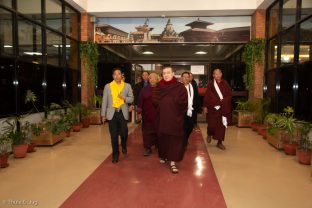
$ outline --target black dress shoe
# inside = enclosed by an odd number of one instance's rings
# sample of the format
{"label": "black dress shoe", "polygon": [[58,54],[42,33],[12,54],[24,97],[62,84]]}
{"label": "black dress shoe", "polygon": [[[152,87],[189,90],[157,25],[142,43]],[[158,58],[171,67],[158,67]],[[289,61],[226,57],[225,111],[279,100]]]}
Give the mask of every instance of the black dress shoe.
{"label": "black dress shoe", "polygon": [[117,163],[118,162],[118,158],[113,158],[112,161],[112,163]]}
{"label": "black dress shoe", "polygon": [[127,155],[127,148],[122,148],[122,153],[125,155]]}

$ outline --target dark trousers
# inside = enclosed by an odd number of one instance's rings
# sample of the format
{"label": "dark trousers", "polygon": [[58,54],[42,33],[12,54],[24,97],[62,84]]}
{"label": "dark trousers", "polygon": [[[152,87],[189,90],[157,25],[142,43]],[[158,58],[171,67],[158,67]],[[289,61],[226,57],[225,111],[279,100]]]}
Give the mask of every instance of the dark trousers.
{"label": "dark trousers", "polygon": [[194,127],[194,117],[185,116],[184,127],[184,143],[183,141],[184,146],[187,146],[189,137],[192,132],[192,131]]}
{"label": "dark trousers", "polygon": [[120,134],[121,140],[121,144],[123,149],[124,149],[128,146],[126,145],[127,141],[128,133],[127,121],[124,117],[122,111],[118,111],[120,112],[115,112],[113,117],[110,121],[109,119],[109,129],[111,137],[111,141],[113,154],[113,158],[118,158],[119,156],[119,150],[118,137]]}

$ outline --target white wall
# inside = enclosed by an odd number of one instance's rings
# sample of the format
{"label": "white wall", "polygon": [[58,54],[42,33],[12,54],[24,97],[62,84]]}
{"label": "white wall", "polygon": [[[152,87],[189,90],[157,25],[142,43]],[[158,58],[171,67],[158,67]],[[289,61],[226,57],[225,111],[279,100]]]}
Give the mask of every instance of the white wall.
{"label": "white wall", "polygon": [[86,10],[86,11],[99,17],[138,17],[147,16],[151,17],[164,15],[169,16],[213,16],[236,15],[249,15],[261,5],[266,7],[274,1],[272,0],[219,0],[221,1],[213,0],[164,0],[153,1],[147,0],[118,0],[117,2],[104,0],[67,0],[68,3],[74,4]]}

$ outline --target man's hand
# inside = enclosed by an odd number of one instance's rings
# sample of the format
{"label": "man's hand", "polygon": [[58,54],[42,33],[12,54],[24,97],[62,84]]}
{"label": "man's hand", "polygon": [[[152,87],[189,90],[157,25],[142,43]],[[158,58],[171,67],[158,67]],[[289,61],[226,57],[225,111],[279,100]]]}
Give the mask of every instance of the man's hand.
{"label": "man's hand", "polygon": [[222,107],[219,105],[214,107],[217,111],[218,110]]}
{"label": "man's hand", "polygon": [[103,116],[102,119],[102,123],[104,124],[106,120],[106,117]]}
{"label": "man's hand", "polygon": [[204,113],[208,113],[208,111],[207,107],[204,107],[203,109]]}
{"label": "man's hand", "polygon": [[124,98],[126,97],[121,94],[119,94],[118,97],[123,100],[125,101],[126,98]]}
{"label": "man's hand", "polygon": [[138,114],[137,115],[137,120],[140,121],[142,120],[142,114],[140,113]]}

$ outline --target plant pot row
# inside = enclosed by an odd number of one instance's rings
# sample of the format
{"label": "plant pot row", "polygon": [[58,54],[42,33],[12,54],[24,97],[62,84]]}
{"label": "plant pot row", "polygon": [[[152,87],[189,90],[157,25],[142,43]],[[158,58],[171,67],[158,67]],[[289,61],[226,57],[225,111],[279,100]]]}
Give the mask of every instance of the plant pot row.
{"label": "plant pot row", "polygon": [[283,142],[283,138],[284,134],[280,131],[276,132],[274,135],[270,135],[265,125],[256,123],[251,123],[251,127],[253,131],[257,131],[263,138],[268,140],[269,143],[278,149],[283,150],[284,150],[285,154],[290,155],[297,155],[299,164],[310,165],[311,163],[311,150],[302,150],[298,148],[297,144],[288,144]]}
{"label": "plant pot row", "polygon": [[[17,158],[22,158],[26,157],[27,153],[35,152],[36,150],[35,151],[36,144],[34,143],[30,143],[32,144],[25,144],[17,145],[13,145],[13,149],[12,147],[14,157]],[[8,160],[10,153],[5,153],[7,154],[0,155],[0,168],[5,168],[9,166],[8,161]]]}

